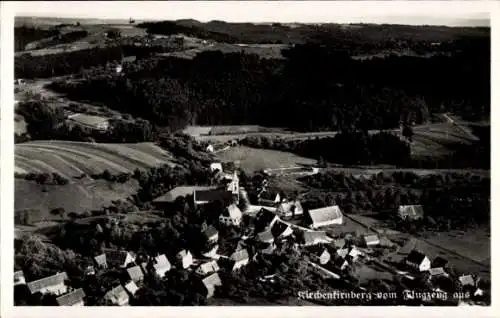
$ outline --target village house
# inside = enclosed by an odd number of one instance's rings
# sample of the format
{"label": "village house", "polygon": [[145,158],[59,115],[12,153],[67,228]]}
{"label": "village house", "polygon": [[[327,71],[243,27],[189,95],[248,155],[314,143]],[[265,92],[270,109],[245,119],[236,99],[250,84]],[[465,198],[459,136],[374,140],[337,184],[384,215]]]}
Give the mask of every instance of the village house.
{"label": "village house", "polygon": [[430,268],[430,261],[427,256],[420,252],[416,250],[412,250],[409,254],[405,260],[405,263],[410,267],[421,272],[428,271]]}
{"label": "village house", "polygon": [[228,191],[225,189],[206,189],[198,190],[194,189],[193,198],[195,205],[201,205],[206,204],[212,202],[221,201],[225,203],[231,203],[233,200],[233,196],[232,192]]}
{"label": "village house", "polygon": [[214,152],[214,146],[212,144],[208,144],[206,148],[206,151],[212,153]]}
{"label": "village house", "polygon": [[293,230],[290,225],[285,223],[278,219],[273,225],[271,228],[271,232],[276,239],[285,238],[293,234]]}
{"label": "village house", "polygon": [[84,306],[84,299],[86,295],[83,289],[79,288],[71,292],[56,298],[56,300],[59,306]]}
{"label": "village house", "polygon": [[445,268],[447,266],[448,262],[447,260],[439,256],[438,256],[432,261],[431,266],[431,268],[438,268],[440,267]]}
{"label": "village house", "polygon": [[332,265],[339,271],[344,271],[349,265],[348,261],[342,258],[337,258],[333,261]]}
{"label": "village house", "polygon": [[242,218],[242,213],[240,209],[234,204],[230,204],[227,208],[223,210],[223,212],[219,217],[219,221],[223,224],[228,225],[239,226]]}
{"label": "village house", "polygon": [[94,116],[81,113],[77,113],[69,116],[67,122],[69,127],[73,128],[77,126],[83,130],[89,132],[96,131],[103,132],[107,131],[110,127],[109,119],[99,116]]}
{"label": "village house", "polygon": [[51,276],[27,283],[27,286],[31,294],[39,293],[44,294],[54,294],[58,296],[67,293],[68,289],[66,282],[68,279],[66,272],[62,272]]}
{"label": "village house", "polygon": [[375,234],[371,234],[373,235],[366,235],[363,237],[365,246],[368,247],[376,246],[380,244],[380,242],[379,237]]}
{"label": "village house", "polygon": [[218,241],[219,235],[219,234],[216,228],[212,225],[210,225],[202,232],[205,237],[207,238],[209,244],[210,243],[215,243]]}
{"label": "village house", "polygon": [[296,200],[297,201],[292,201],[282,202],[277,206],[276,213],[281,217],[293,217],[304,214],[303,213],[303,209],[301,204],[300,201]]}
{"label": "village house", "polygon": [[140,267],[141,266],[135,265],[137,266],[130,267],[126,269],[127,272],[131,280],[136,283],[143,281],[144,277],[144,274]]}
{"label": "village house", "polygon": [[334,244],[335,248],[340,249],[344,248],[346,244],[346,243],[345,239],[341,238],[334,240]]}
{"label": "village house", "polygon": [[108,249],[104,249],[105,254],[105,258],[107,266],[114,268],[125,268],[130,264],[134,263],[135,261],[135,256],[130,253],[130,252],[123,250]]}
{"label": "village house", "polygon": [[330,243],[331,239],[327,236],[326,232],[322,231],[306,231],[304,232],[303,233],[303,243],[305,246],[309,246],[324,243]]}
{"label": "village house", "polygon": [[281,191],[268,189],[265,185],[259,192],[257,196],[258,196],[258,203],[262,205],[276,206],[277,204],[281,203],[284,199],[284,195]]}
{"label": "village house", "polygon": [[169,207],[175,202],[177,198],[181,197],[185,197],[191,195],[193,195],[195,191],[210,190],[215,190],[217,187],[207,186],[179,186],[172,189],[163,195],[153,200],[152,203],[153,207],[157,210],[165,210]]}
{"label": "village house", "polygon": [[26,283],[25,277],[23,271],[19,270],[14,272],[14,286],[23,285],[27,284]]}
{"label": "village house", "polygon": [[268,231],[261,232],[256,235],[256,239],[257,241],[262,243],[269,244],[273,243],[274,239],[274,237],[271,231],[270,230],[266,230]]}
{"label": "village house", "polygon": [[211,163],[210,166],[211,173],[212,172],[218,171],[223,172],[223,168],[221,163]]}
{"label": "village house", "polygon": [[335,206],[326,207],[317,209],[309,210],[309,214],[311,221],[310,228],[317,228],[337,224],[339,225],[343,223],[343,216],[339,207],[335,205]]}
{"label": "village house", "polygon": [[217,261],[214,260],[207,262],[201,264],[194,272],[202,276],[205,276],[212,273],[217,272],[218,272],[220,268],[219,267]]}
{"label": "village house", "polygon": [[203,284],[206,289],[206,298],[211,298],[214,294],[216,286],[220,286],[223,284],[222,283],[218,274],[219,273],[213,273],[213,274],[201,280]]}
{"label": "village house", "polygon": [[472,275],[462,275],[458,277],[458,280],[462,286],[463,287],[475,287],[475,283],[474,279]]}
{"label": "village house", "polygon": [[171,265],[170,263],[164,254],[155,257],[153,261],[153,268],[155,273],[161,278],[163,278],[167,272],[171,269]]}
{"label": "village house", "polygon": [[103,254],[98,255],[94,257],[94,261],[97,268],[100,269],[107,269],[107,265],[106,256],[103,252]]}
{"label": "village house", "polygon": [[114,305],[121,306],[125,306],[129,304],[129,296],[126,291],[122,285],[120,285],[112,289],[105,294],[104,299],[108,300],[109,301]]}
{"label": "village house", "polygon": [[247,250],[246,249],[242,249],[235,252],[230,256],[230,259],[233,263],[232,269],[233,271],[242,267],[248,264],[249,260],[249,255]]}
{"label": "village house", "polygon": [[444,269],[445,268],[439,267],[435,267],[437,268],[430,268],[429,270],[429,274],[431,278],[440,276],[449,277],[449,276]]}
{"label": "village house", "polygon": [[84,272],[85,276],[90,276],[95,275],[95,270],[94,266],[90,265],[86,267]]}
{"label": "village house", "polygon": [[257,214],[255,218],[255,230],[258,232],[264,231],[268,229],[273,227],[273,226],[279,219],[277,215],[271,211],[264,208],[262,208]]}
{"label": "village house", "polygon": [[309,249],[311,258],[312,260],[321,265],[325,265],[326,264],[330,261],[331,257],[331,256],[327,249],[323,246],[316,245],[314,246],[313,246]]}
{"label": "village house", "polygon": [[348,255],[345,257],[348,258],[353,262],[356,262],[360,257],[364,255],[356,246],[352,246],[349,251]]}
{"label": "village house", "polygon": [[210,258],[214,258],[217,257],[217,253],[219,246],[220,245],[216,244],[208,250],[202,253],[202,256]]}
{"label": "village house", "polygon": [[345,259],[349,253],[349,249],[347,248],[341,248],[343,249],[338,249],[336,250],[336,254],[340,257]]}
{"label": "village house", "polygon": [[421,205],[404,205],[399,207],[398,211],[398,215],[401,219],[406,220],[412,220],[410,221],[421,219],[424,217],[424,213],[423,208]]}
{"label": "village house", "polygon": [[193,264],[193,258],[191,253],[189,252],[191,251],[182,250],[175,256],[179,264],[180,262],[181,267],[185,269],[189,267]]}
{"label": "village house", "polygon": [[138,290],[139,288],[135,283],[134,281],[128,281],[124,286],[125,290],[133,297]]}

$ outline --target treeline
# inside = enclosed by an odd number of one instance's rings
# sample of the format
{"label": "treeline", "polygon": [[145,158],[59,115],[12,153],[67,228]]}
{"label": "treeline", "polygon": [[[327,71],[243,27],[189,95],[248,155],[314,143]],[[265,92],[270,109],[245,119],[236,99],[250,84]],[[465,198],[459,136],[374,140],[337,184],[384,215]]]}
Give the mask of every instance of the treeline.
{"label": "treeline", "polygon": [[176,46],[157,45],[151,46],[111,44],[105,47],[97,47],[89,49],[42,55],[33,55],[26,53],[15,57],[15,78],[44,78],[79,73],[86,69],[99,66],[103,66],[112,62],[121,62],[124,56],[135,56],[138,58],[144,58],[149,56],[154,53],[165,53],[177,50]]}
{"label": "treeline", "polygon": [[335,137],[319,138],[313,138],[309,140],[295,141],[297,140],[286,140],[279,138],[273,139],[263,136],[250,136],[240,141],[240,144],[252,147],[288,151],[307,157],[315,158],[321,163],[331,162],[348,165],[362,165],[385,164],[403,165],[408,163],[411,154],[409,144],[393,134],[386,132],[382,132],[372,135],[365,132],[343,132],[335,135]]}
{"label": "treeline", "polygon": [[32,27],[24,26],[19,27],[14,27],[14,48],[15,52],[24,51],[27,44],[36,41],[46,38],[59,35],[60,31],[56,29],[51,29],[49,30]]}
{"label": "treeline", "polygon": [[26,46],[26,49],[31,50],[36,50],[45,48],[58,45],[65,44],[77,41],[89,35],[88,31],[82,30],[76,30],[78,31],[73,31],[59,34],[48,38],[43,39],[39,41],[33,42]]}
{"label": "treeline", "polygon": [[425,219],[421,226],[434,230],[466,229],[476,225],[484,225],[490,223],[490,200],[491,180],[487,177],[481,177],[466,173],[435,174],[422,176],[409,172],[395,172],[391,174],[382,173],[356,176],[329,171],[312,176],[304,177],[301,181],[316,189],[306,195],[304,206],[308,208],[315,208],[335,204],[339,205],[345,213],[361,213],[365,211],[374,211],[379,213],[380,218],[396,222],[397,218],[396,214],[398,206],[415,204],[424,206]]}
{"label": "treeline", "polygon": [[189,123],[201,125],[238,124],[256,124],[265,126],[284,127],[299,131],[358,129],[386,129],[398,127],[401,122],[425,123],[433,113],[450,111],[475,119],[489,116],[489,47],[478,45],[473,49],[466,49],[449,57],[441,56],[426,58],[394,56],[361,61],[351,59],[345,51],[311,45],[296,46],[284,52],[286,60],[273,60],[261,59],[256,55],[236,53],[206,52],[200,53],[192,60],[172,58],[146,60],[139,66],[145,70],[136,69],[121,77],[95,76],[76,83],[59,82],[51,88],[69,94],[72,98],[99,101],[111,107],[152,121],[157,124],[180,128]]}

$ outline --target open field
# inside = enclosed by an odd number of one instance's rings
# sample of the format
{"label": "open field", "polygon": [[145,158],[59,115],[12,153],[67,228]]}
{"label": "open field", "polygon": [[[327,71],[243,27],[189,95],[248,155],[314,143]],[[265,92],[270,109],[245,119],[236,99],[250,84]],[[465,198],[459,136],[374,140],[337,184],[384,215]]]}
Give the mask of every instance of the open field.
{"label": "open field", "polygon": [[53,173],[57,173],[69,179],[80,176],[84,173],[90,175],[101,173],[105,170],[115,173],[130,173],[137,169],[146,169],[165,164],[174,165],[172,155],[166,151],[151,143],[127,144],[103,144],[63,141],[36,141],[15,145],[15,161],[17,173]]}
{"label": "open field", "polygon": [[269,168],[277,168],[293,166],[303,164],[308,165],[315,164],[317,160],[301,157],[291,153],[274,150],[260,149],[251,148],[243,146],[231,148],[228,150],[217,154],[221,161],[226,162],[240,161],[240,167],[246,172],[258,171]]}
{"label": "open field", "polygon": [[33,181],[29,181],[21,179],[15,179],[15,212],[26,210],[36,209],[35,221],[59,220],[61,219],[50,214],[50,210],[58,208],[64,208],[67,213],[73,212],[80,213],[87,211],[98,210],[106,206],[111,205],[112,201],[121,199],[124,200],[137,192],[139,186],[135,180],[131,180],[123,184],[119,183],[111,183],[104,180],[81,180],[77,182],[59,186],[53,185],[40,185]]}

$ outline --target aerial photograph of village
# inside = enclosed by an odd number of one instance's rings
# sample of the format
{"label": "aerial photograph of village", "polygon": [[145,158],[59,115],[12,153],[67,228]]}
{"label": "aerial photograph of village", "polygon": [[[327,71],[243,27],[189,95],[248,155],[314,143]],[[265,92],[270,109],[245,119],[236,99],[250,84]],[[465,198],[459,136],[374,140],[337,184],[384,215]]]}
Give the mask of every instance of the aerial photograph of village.
{"label": "aerial photograph of village", "polygon": [[171,18],[139,19],[133,12],[117,19],[48,16],[16,16],[14,28],[14,125],[15,129],[14,296],[14,306],[349,306],[358,305],[405,306],[491,306],[490,223],[490,20],[466,17],[441,24],[304,22],[236,22],[217,19]]}

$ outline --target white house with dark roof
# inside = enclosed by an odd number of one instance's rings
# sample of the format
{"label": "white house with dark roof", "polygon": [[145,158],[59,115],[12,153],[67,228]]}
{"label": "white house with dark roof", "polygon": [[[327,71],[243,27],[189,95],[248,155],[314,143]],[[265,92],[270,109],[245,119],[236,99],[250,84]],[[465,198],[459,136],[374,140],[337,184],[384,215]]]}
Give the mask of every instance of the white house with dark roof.
{"label": "white house with dark roof", "polygon": [[214,260],[207,262],[201,264],[194,272],[202,276],[205,276],[212,273],[217,272],[218,272],[220,268],[219,267],[217,261]]}
{"label": "white house with dark roof", "polygon": [[369,235],[366,235],[363,237],[365,246],[369,247],[376,246],[380,244],[380,240],[378,236],[379,235],[373,234]]}
{"label": "white house with dark roof", "polygon": [[143,281],[144,277],[144,274],[140,267],[141,266],[135,265],[137,266],[130,267],[126,269],[127,272],[131,280],[135,282],[136,283]]}
{"label": "white house with dark roof", "polygon": [[343,271],[349,266],[349,262],[348,264],[347,260],[341,258],[337,258],[332,262],[334,267],[338,269],[336,270]]}
{"label": "white house with dark roof", "polygon": [[129,296],[126,291],[122,285],[120,285],[112,289],[105,294],[104,298],[109,301],[113,304],[119,306],[125,306],[129,304]]}
{"label": "white house with dark roof", "polygon": [[303,234],[303,245],[308,246],[325,243],[326,244],[330,243],[333,240],[327,236],[326,232],[322,231],[305,231]]}
{"label": "white house with dark roof", "polygon": [[178,254],[177,252],[176,258],[181,267],[185,269],[189,267],[193,264],[193,258],[191,253],[189,252],[191,251],[181,250]]}
{"label": "white house with dark roof", "polygon": [[263,231],[273,227],[273,226],[279,219],[279,217],[273,212],[267,209],[263,208],[257,213],[257,214],[255,218],[255,227],[257,231]]}
{"label": "white house with dark roof", "polygon": [[398,215],[401,219],[406,220],[416,220],[421,219],[424,217],[424,213],[423,208],[421,205],[403,205],[398,207]]}
{"label": "white house with dark roof", "polygon": [[405,263],[409,266],[415,270],[422,272],[427,271],[430,269],[430,265],[431,265],[429,258],[424,254],[416,250],[412,250],[408,255],[405,260]]}
{"label": "white house with dark roof", "polygon": [[291,201],[281,202],[278,206],[276,210],[276,213],[281,217],[289,217],[303,215],[303,209],[301,204],[300,201],[296,200],[295,201]]}
{"label": "white house with dark roof", "polygon": [[109,249],[104,249],[106,264],[107,262],[107,266],[112,267],[126,268],[129,264],[131,264],[135,262],[135,256],[131,253],[127,251],[123,250]]}
{"label": "white house with dark roof", "polygon": [[130,295],[134,296],[135,294],[139,289],[139,288],[134,281],[130,280],[132,281],[127,282],[124,286],[125,289]]}
{"label": "white house with dark roof", "polygon": [[75,290],[71,292],[56,298],[56,302],[57,302],[59,306],[84,306],[84,304],[85,292],[81,288]]}
{"label": "white house with dark roof", "polygon": [[49,294],[62,295],[68,292],[68,287],[65,283],[68,279],[66,272],[62,272],[51,276],[27,283],[27,287],[32,294],[39,292],[42,294]]}
{"label": "white house with dark roof", "polygon": [[338,224],[338,225],[343,224],[343,216],[341,210],[336,204],[335,206],[331,206],[322,208],[309,210],[309,214],[311,221],[310,228],[317,228],[331,225]]}
{"label": "white house with dark roof", "polygon": [[280,220],[276,220],[271,228],[271,232],[276,239],[285,238],[293,234],[293,230],[290,225]]}
{"label": "white house with dark roof", "polygon": [[234,262],[232,269],[235,270],[240,268],[248,264],[249,260],[249,255],[247,250],[246,249],[242,249],[235,252],[231,255],[229,259]]}
{"label": "white house with dark roof", "polygon": [[25,277],[23,271],[21,270],[14,272],[14,286],[23,285],[27,284],[26,283]]}
{"label": "white house with dark roof", "polygon": [[213,273],[213,274],[202,279],[202,282],[207,291],[206,295],[206,298],[210,298],[213,296],[216,286],[220,286],[223,284],[222,283],[218,274],[219,273]]}
{"label": "white house with dark roof", "polygon": [[234,204],[232,204],[227,207],[219,217],[219,220],[222,224],[229,225],[239,226],[241,222],[242,217],[242,213],[238,206]]}

